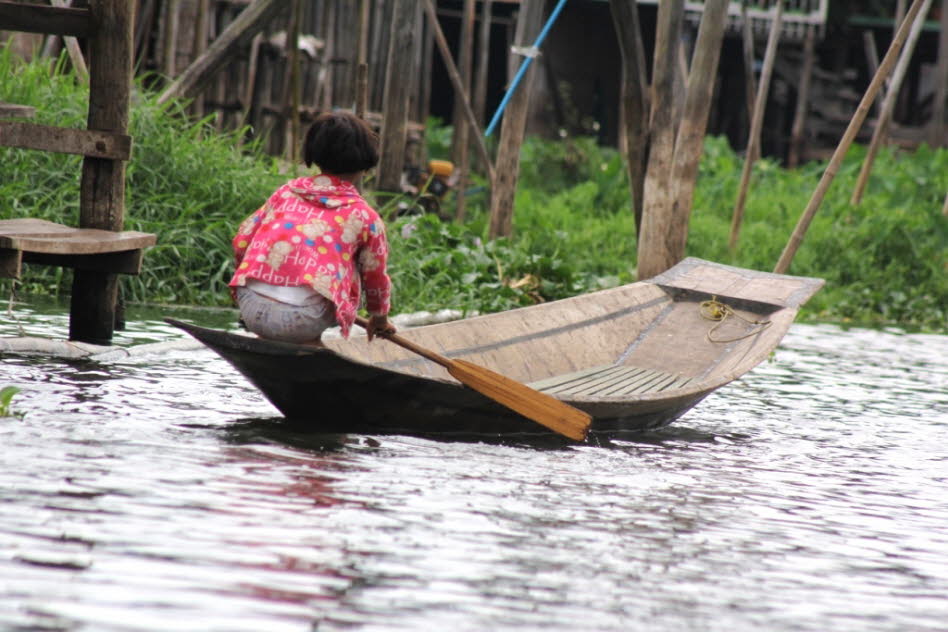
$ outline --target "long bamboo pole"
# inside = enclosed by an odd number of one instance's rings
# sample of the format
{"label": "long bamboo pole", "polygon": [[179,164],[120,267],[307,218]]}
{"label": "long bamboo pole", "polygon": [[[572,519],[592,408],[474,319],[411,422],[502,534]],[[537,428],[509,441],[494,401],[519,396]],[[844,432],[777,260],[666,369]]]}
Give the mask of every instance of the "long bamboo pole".
{"label": "long bamboo pole", "polygon": [[751,130],[739,187],[737,200],[733,211],[729,242],[729,247],[732,251],[736,248],[743,218],[753,165],[760,151],[760,138],[768,94],[779,41],[783,10],[783,1],[779,0],[776,4],[773,15],[765,55],[760,84],[757,91],[751,125]]}
{"label": "long bamboo pole", "polygon": [[469,97],[455,65],[446,39],[438,21],[436,11],[433,0],[425,0],[424,7],[442,59],[446,67],[454,89],[456,99],[460,100],[469,123],[476,133],[472,134],[476,141],[476,145],[483,163],[488,173],[488,179],[492,184],[494,180],[494,167],[475,116],[472,110]]}
{"label": "long bamboo pole", "polygon": [[876,74],[872,80],[817,186],[787,243],[773,271],[779,274],[786,273],[805,236],[806,232],[840,167],[847,151],[854,140],[868,113],[872,103],[896,62],[907,38],[911,27],[926,0],[914,0],[905,19],[899,28]]}
{"label": "long bamboo pole", "polygon": [[885,95],[878,120],[876,125],[851,198],[850,203],[855,206],[860,204],[876,158],[881,147],[887,140],[888,132],[899,96],[902,84],[906,75],[929,8],[932,0],[924,0],[923,7],[913,23],[904,47],[893,72],[889,87]]}

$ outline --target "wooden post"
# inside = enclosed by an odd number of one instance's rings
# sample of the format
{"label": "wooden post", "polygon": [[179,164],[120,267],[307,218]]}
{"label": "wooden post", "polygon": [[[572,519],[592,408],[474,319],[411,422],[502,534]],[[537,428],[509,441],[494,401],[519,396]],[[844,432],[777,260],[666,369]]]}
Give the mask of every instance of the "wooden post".
{"label": "wooden post", "polygon": [[[748,122],[753,118],[754,104],[757,93],[757,86],[754,69],[755,62],[754,47],[754,37],[751,23],[747,13],[747,5],[745,0],[741,5],[742,25],[742,46],[745,83],[745,94]],[[747,147],[755,146],[748,137]],[[755,161],[758,156],[754,156]]]}
{"label": "wooden post", "polygon": [[913,0],[905,20],[899,28],[877,72],[867,89],[839,144],[833,154],[808,204],[800,218],[774,269],[774,273],[785,274],[802,242],[808,228],[842,163],[846,153],[855,138],[867,115],[872,103],[892,69],[908,36],[910,27],[919,13],[922,6],[927,0]]}
{"label": "wooden post", "polygon": [[473,95],[473,110],[477,124],[483,126],[485,122],[487,83],[490,46],[490,37],[492,14],[492,0],[483,0],[482,4],[481,21],[479,33],[479,59],[475,75]]}
{"label": "wooden post", "polygon": [[644,202],[644,187],[648,139],[648,127],[649,111],[646,63],[636,0],[610,0],[610,7],[620,49],[621,59],[621,119],[623,123],[620,132],[626,160],[635,222],[636,237],[640,234]]}
{"label": "wooden post", "polygon": [[923,0],[923,6],[918,16],[911,25],[911,29],[903,49],[893,72],[889,87],[885,95],[879,116],[851,198],[850,203],[855,206],[860,204],[876,157],[881,146],[886,142],[888,131],[900,93],[901,87],[909,67],[917,41],[924,25],[926,15],[932,0]]}
{"label": "wooden post", "polygon": [[203,87],[206,81],[230,60],[230,56],[234,51],[247,44],[285,7],[285,3],[277,0],[254,0],[253,4],[242,10],[239,14],[210,46],[204,55],[192,62],[159,97],[158,103],[162,104],[173,98],[188,96]]}
{"label": "wooden post", "polygon": [[[491,209],[489,229],[489,238],[494,239],[512,234],[513,208],[519,169],[520,151],[524,138],[535,67],[531,64],[523,78],[523,84],[510,98],[501,123],[501,133],[491,193]],[[543,0],[523,0],[517,20],[515,40],[518,47],[530,47],[542,28]]]}
{"label": "wooden post", "polygon": [[948,194],[946,194],[942,212],[943,216],[948,217]]}
{"label": "wooden post", "polygon": [[942,0],[941,8],[939,40],[937,58],[936,82],[933,108],[932,125],[932,137],[936,146],[948,146],[948,121],[946,121],[946,101],[948,101],[948,0]]}
{"label": "wooden post", "polygon": [[695,47],[692,65],[689,73],[682,119],[675,146],[672,177],[673,202],[665,241],[667,245],[665,267],[670,268],[684,258],[690,215],[711,105],[727,20],[729,0],[706,0]]}
{"label": "wooden post", "polygon": [[407,137],[408,115],[411,96],[407,79],[413,71],[412,64],[413,59],[416,7],[417,0],[394,0],[394,14],[392,22],[385,84],[380,158],[377,188],[383,191],[394,192],[399,191],[404,162]]}
{"label": "wooden post", "polygon": [[[206,52],[208,45],[208,21],[210,8],[209,5],[210,0],[198,0],[196,10],[196,18],[194,26],[194,34],[192,48],[192,60],[197,59]],[[204,102],[204,94],[203,92],[195,96],[194,100],[191,106],[191,112],[198,117],[203,117],[205,111]]]}
{"label": "wooden post", "polygon": [[667,263],[669,259],[666,241],[672,210],[674,193],[672,189],[671,175],[677,131],[674,125],[674,85],[677,62],[678,44],[684,10],[683,0],[669,0],[659,3],[653,71],[650,136],[650,151],[644,187],[644,208],[638,246],[637,274],[639,279],[649,278],[668,269]]}
{"label": "wooden post", "polygon": [[769,86],[774,66],[782,21],[783,1],[779,0],[776,4],[769,34],[760,83],[756,97],[751,125],[750,136],[736,202],[732,217],[729,246],[732,251],[736,248],[744,212],[754,159],[760,152],[760,137],[769,90]]}
{"label": "wooden post", "polygon": [[[125,0],[98,0],[89,4],[95,31],[88,40],[90,81],[88,129],[126,134],[128,129],[132,75],[132,47],[133,7]],[[116,274],[76,269],[74,273],[71,296],[70,339],[96,344],[110,344],[115,327],[118,278]],[[125,161],[85,157],[83,163],[80,190],[80,210],[79,227],[118,231],[122,229],[124,217]]]}
{"label": "wooden post", "polygon": [[359,10],[357,74],[355,94],[355,115],[364,119],[368,104],[368,52],[369,30],[369,0],[361,0]]}
{"label": "wooden post", "polygon": [[[469,139],[472,130],[464,113],[464,106],[459,102],[462,97],[456,94],[454,109],[454,135],[453,158],[458,174],[455,199],[455,222],[463,222],[465,218],[465,199],[464,192],[467,188],[469,165],[470,146]],[[475,12],[475,0],[464,0],[459,60],[460,79],[467,95],[471,93]]]}
{"label": "wooden post", "polygon": [[803,66],[801,70],[801,78],[797,94],[797,101],[791,135],[791,144],[788,159],[788,166],[792,168],[798,166],[802,154],[805,135],[806,120],[809,104],[809,93],[815,61],[815,49],[816,29],[815,25],[808,25],[804,45],[804,53]]}
{"label": "wooden post", "polygon": [[162,63],[163,72],[165,76],[169,81],[174,78],[176,71],[177,43],[178,38],[180,7],[180,0],[171,0],[165,6],[165,24],[163,48]]}
{"label": "wooden post", "polygon": [[289,120],[289,131],[287,147],[285,147],[285,157],[287,161],[295,165],[299,164],[301,87],[299,40],[302,16],[302,0],[292,0],[286,41],[289,69],[288,98],[282,105],[288,110]]}
{"label": "wooden post", "polygon": [[484,137],[473,113],[467,91],[464,86],[453,60],[446,39],[438,22],[433,0],[424,0],[425,11],[442,59],[445,65],[455,91],[455,98],[459,100],[463,106],[468,122],[474,131],[473,137],[476,141],[476,147],[488,173],[488,179],[492,184],[495,176],[493,164],[484,141]]}

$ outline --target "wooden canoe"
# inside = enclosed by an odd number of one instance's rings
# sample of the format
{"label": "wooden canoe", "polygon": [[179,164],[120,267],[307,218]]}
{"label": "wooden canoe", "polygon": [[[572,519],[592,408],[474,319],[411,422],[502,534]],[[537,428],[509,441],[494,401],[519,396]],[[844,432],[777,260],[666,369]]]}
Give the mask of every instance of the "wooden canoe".
{"label": "wooden canoe", "polygon": [[[690,258],[655,278],[610,289],[515,310],[400,331],[403,337],[449,358],[467,360],[529,385],[592,414],[591,437],[634,432],[668,425],[717,389],[747,373],[772,354],[802,306],[823,284],[823,280],[752,271]],[[383,339],[368,342],[364,335],[324,340],[324,349],[264,340],[253,336],[208,329],[168,319],[223,357],[263,393],[287,418],[306,421],[315,432],[395,433],[428,436],[440,435],[497,436],[552,433],[457,382],[440,366]]]}

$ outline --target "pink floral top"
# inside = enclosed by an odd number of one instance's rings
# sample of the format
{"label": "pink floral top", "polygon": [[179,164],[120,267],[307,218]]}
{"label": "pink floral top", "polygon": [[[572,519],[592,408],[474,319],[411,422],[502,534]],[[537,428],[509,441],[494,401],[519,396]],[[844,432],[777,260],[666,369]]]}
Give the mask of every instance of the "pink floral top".
{"label": "pink floral top", "polygon": [[388,249],[383,222],[377,212],[370,207],[351,183],[326,174],[294,179],[278,189],[263,206],[244,221],[232,242],[237,264],[236,272],[229,285],[233,287],[244,286],[249,278],[277,286],[307,286],[333,301],[336,306],[336,318],[346,338],[354,321],[364,285],[367,311],[373,315],[387,315],[390,309],[391,283],[386,271]]}

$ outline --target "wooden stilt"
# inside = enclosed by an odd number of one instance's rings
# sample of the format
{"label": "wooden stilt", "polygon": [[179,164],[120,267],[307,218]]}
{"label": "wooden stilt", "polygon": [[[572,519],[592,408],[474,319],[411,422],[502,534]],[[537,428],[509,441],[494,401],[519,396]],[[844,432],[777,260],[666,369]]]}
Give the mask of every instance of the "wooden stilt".
{"label": "wooden stilt", "polygon": [[[492,179],[491,208],[489,235],[491,239],[508,236],[512,233],[514,199],[519,172],[520,152],[525,133],[526,122],[535,68],[531,65],[523,79],[524,85],[520,86],[509,100],[501,125],[501,134],[495,169],[495,175]],[[523,0],[518,18],[515,38],[517,46],[530,47],[541,30],[544,2],[540,0]]]}
{"label": "wooden stilt", "polygon": [[620,118],[622,122],[620,138],[627,165],[635,223],[636,235],[640,235],[644,200],[644,185],[647,155],[649,107],[646,63],[636,0],[610,0],[610,7],[622,58],[621,103]]}
{"label": "wooden stilt", "polygon": [[733,212],[729,242],[729,247],[732,251],[736,248],[743,218],[753,165],[755,161],[754,157],[760,155],[760,138],[769,90],[770,82],[776,57],[776,53],[779,42],[783,11],[783,2],[779,0],[776,4],[772,19],[760,82],[755,101],[748,148],[746,154],[736,204]]}
{"label": "wooden stilt", "polygon": [[845,155],[865,120],[872,103],[881,89],[883,84],[895,65],[909,33],[910,25],[916,19],[925,0],[914,0],[904,21],[893,39],[877,73],[872,80],[817,186],[787,243],[773,271],[779,274],[785,274],[802,242],[808,229],[843,161]]}
{"label": "wooden stilt", "polygon": [[[455,199],[455,221],[460,223],[464,221],[466,212],[464,191],[467,187],[469,166],[470,144],[469,139],[472,131],[464,111],[464,106],[460,102],[461,96],[457,95],[455,100],[454,115],[454,135],[453,158],[458,174]],[[471,94],[475,12],[475,0],[465,0],[463,7],[459,62],[460,78],[466,94]]]}
{"label": "wooden stilt", "polygon": [[913,53],[924,23],[927,12],[930,7],[932,0],[923,0],[923,5],[918,16],[911,25],[911,29],[903,49],[893,72],[888,91],[886,92],[877,122],[850,201],[852,205],[860,204],[876,157],[882,145],[887,141],[888,129],[891,123],[902,85],[910,64]]}
{"label": "wooden stilt", "polygon": [[797,101],[791,135],[791,144],[788,159],[788,167],[795,168],[800,162],[804,144],[806,121],[809,104],[809,93],[815,61],[815,50],[816,26],[810,25],[807,29],[803,52],[804,56],[800,82],[797,94]]}
{"label": "wooden stilt", "polygon": [[472,135],[476,142],[476,147],[484,164],[490,183],[494,181],[494,167],[485,143],[483,134],[472,110],[467,90],[453,61],[447,41],[437,20],[437,16],[433,0],[423,0],[426,16],[431,27],[442,59],[448,71],[455,93],[455,98],[461,102],[468,121],[474,131]]}
{"label": "wooden stilt", "polygon": [[705,0],[692,66],[689,73],[682,121],[678,134],[674,153],[672,178],[673,202],[668,222],[666,264],[669,269],[684,258],[690,215],[711,105],[713,101],[712,97],[727,21],[729,0]]}
{"label": "wooden stilt", "polygon": [[[747,113],[748,129],[754,113],[754,104],[757,93],[757,85],[755,71],[754,37],[752,27],[747,12],[747,2],[741,2],[742,26],[742,45],[745,86],[745,97]],[[759,141],[755,144],[748,138],[747,143],[748,149],[752,146],[759,146]],[[755,161],[759,156],[754,156]]]}
{"label": "wooden stilt", "polygon": [[932,121],[932,131],[931,136],[936,146],[948,146],[948,121],[946,121],[946,106],[948,106],[948,0],[942,0],[941,7],[939,42],[938,48]]}
{"label": "wooden stilt", "polygon": [[377,186],[381,191],[394,192],[399,191],[404,163],[408,126],[409,103],[411,96],[407,79],[412,71],[414,40],[416,30],[415,17],[416,0],[395,0],[395,12],[392,22],[385,84],[380,157]]}
{"label": "wooden stilt", "polygon": [[672,0],[659,3],[653,71],[650,134],[650,150],[644,188],[644,208],[638,246],[637,274],[640,279],[653,277],[667,269],[667,247],[665,243],[674,195],[672,190],[671,177],[677,130],[674,125],[674,86],[678,49],[678,39],[680,35],[684,5],[682,0]]}
{"label": "wooden stilt", "polygon": [[[97,28],[94,36],[89,39],[90,84],[88,129],[124,133],[128,130],[132,71],[132,28],[133,10],[131,3],[119,0],[90,3],[90,10]],[[97,344],[110,344],[115,325],[118,278],[114,273],[77,269],[74,274],[71,298],[70,325],[70,339]],[[80,227],[120,231],[124,220],[125,164],[122,160],[86,157],[83,162],[80,190]]]}
{"label": "wooden stilt", "polygon": [[475,73],[472,108],[475,115],[475,122],[482,127],[485,123],[488,67],[490,48],[490,37],[492,13],[492,0],[484,0],[482,4],[481,19],[479,34],[479,59]]}

